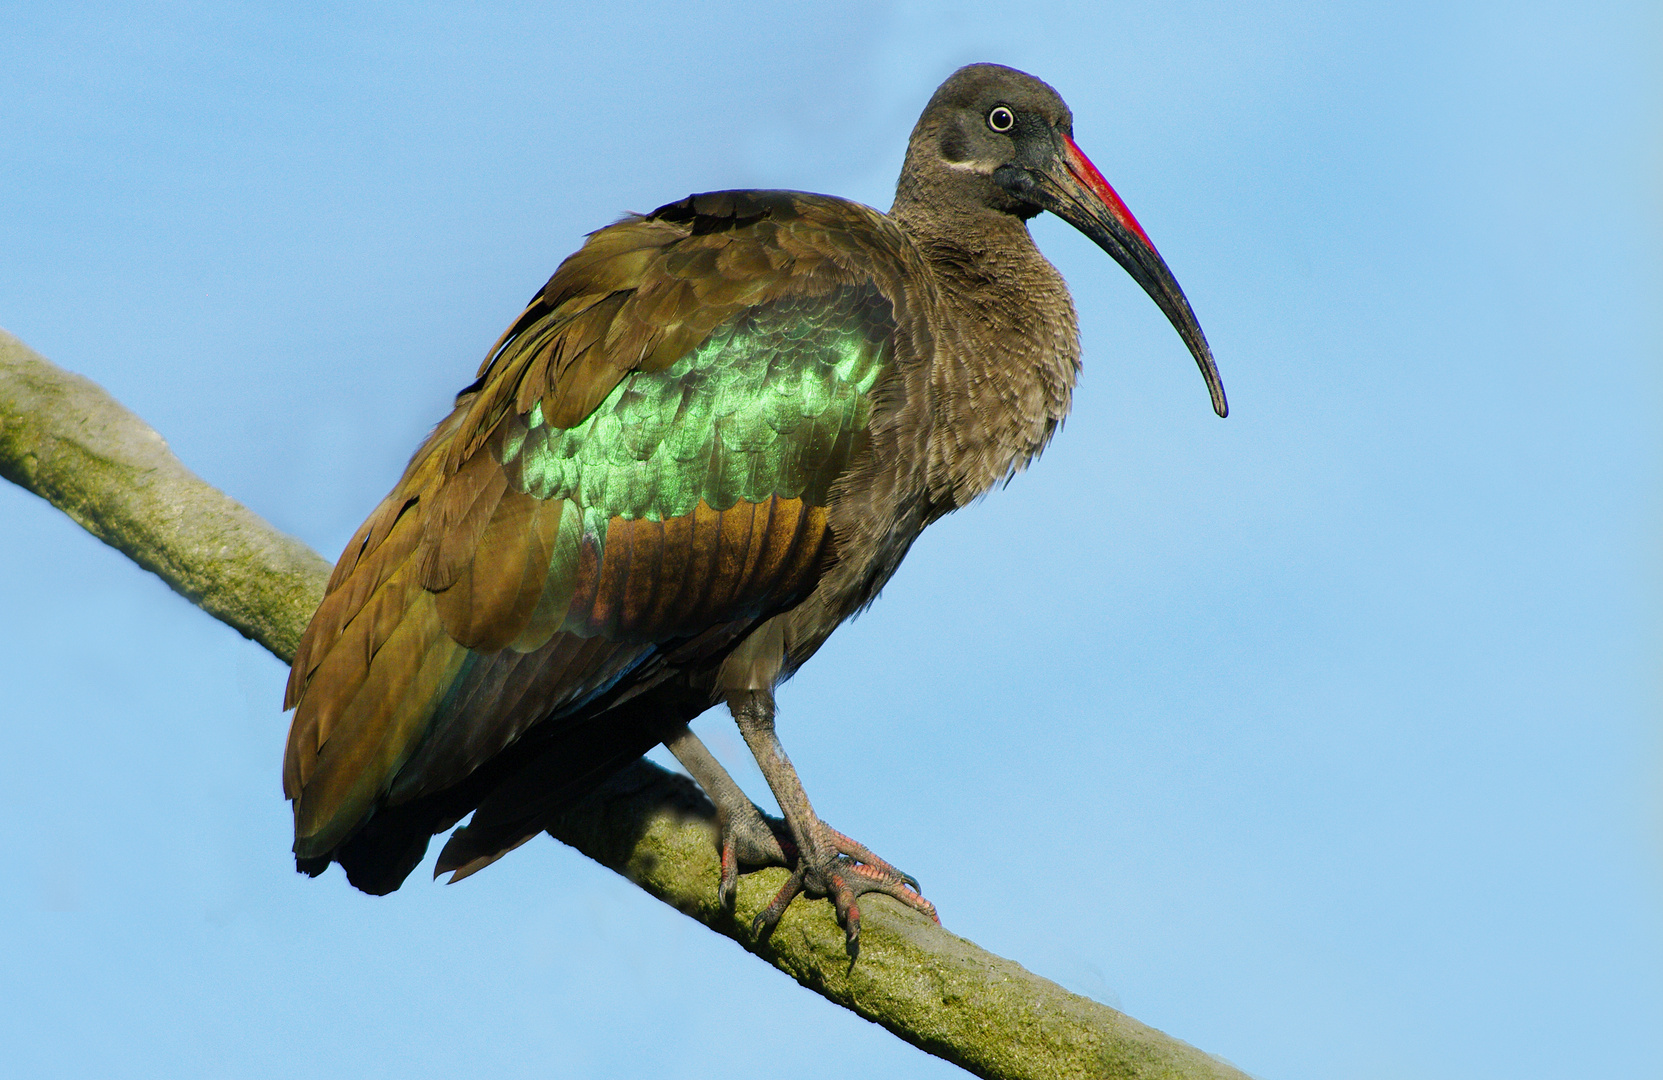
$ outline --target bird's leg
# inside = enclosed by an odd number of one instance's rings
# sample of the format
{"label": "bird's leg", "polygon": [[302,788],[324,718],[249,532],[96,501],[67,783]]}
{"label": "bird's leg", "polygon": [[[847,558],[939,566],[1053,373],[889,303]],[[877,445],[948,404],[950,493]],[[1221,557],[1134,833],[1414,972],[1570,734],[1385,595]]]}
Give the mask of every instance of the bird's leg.
{"label": "bird's leg", "polygon": [[691,729],[684,724],[663,743],[711,799],[717,810],[721,848],[718,898],[724,908],[732,909],[740,865],[791,867],[797,851],[784,822],[764,814],[749,798]]}
{"label": "bird's leg", "polygon": [[728,703],[740,731],[780,805],[797,854],[791,878],[754,921],[752,930],[767,936],[793,898],[801,892],[830,898],[846,934],[846,947],[852,959],[858,954],[860,919],[857,897],[870,892],[882,892],[935,919],[935,907],[917,893],[917,881],[872,854],[870,850],[824,825],[814,813],[799,778],[775,733],[773,695],[765,690],[743,690],[730,693]]}

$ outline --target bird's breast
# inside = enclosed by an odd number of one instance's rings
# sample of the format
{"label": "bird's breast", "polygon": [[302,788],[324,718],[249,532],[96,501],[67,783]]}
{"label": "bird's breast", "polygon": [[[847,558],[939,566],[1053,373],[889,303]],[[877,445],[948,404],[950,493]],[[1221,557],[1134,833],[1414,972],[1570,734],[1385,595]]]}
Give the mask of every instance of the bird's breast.
{"label": "bird's breast", "polygon": [[1065,283],[1053,268],[1034,251],[1035,263],[988,274],[975,286],[946,290],[937,356],[932,366],[934,419],[929,456],[931,493],[947,510],[967,504],[1024,467],[1043,449],[1068,412],[1080,365],[1077,317]]}

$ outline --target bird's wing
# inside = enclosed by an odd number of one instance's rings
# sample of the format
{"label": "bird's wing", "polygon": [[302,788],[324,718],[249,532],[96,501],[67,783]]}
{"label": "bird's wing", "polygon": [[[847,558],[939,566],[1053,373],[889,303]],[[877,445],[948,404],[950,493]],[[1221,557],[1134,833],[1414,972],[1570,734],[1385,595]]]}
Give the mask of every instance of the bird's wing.
{"label": "bird's wing", "polygon": [[833,483],[863,444],[875,387],[893,367],[897,257],[883,217],[852,203],[780,193],[719,193],[695,197],[599,231],[565,263],[499,342],[453,412],[416,453],[400,482],[348,544],[296,655],[285,704],[296,709],[285,756],[284,790],[295,803],[297,857],[325,858],[383,804],[403,802],[454,785],[533,725],[665,670],[667,656],[718,655],[750,627],[808,595],[832,552],[826,513]]}

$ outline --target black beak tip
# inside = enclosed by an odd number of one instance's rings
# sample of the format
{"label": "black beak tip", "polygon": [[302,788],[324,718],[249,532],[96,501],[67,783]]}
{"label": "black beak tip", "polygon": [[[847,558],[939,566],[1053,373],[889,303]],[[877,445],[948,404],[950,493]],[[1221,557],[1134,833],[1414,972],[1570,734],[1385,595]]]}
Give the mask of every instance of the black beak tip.
{"label": "black beak tip", "polygon": [[[1174,319],[1174,324],[1191,347],[1191,351],[1201,372],[1209,393],[1213,410],[1220,419],[1228,416],[1228,403],[1220,374],[1210,349],[1193,316],[1188,310],[1186,301],[1185,312],[1189,317],[1184,320]],[[1188,328],[1192,333],[1183,333]]]}

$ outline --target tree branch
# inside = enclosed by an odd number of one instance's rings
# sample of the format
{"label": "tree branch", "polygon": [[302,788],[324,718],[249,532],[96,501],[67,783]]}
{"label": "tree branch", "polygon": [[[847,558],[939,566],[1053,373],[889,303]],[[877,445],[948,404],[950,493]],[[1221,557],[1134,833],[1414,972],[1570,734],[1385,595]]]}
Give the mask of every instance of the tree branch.
{"label": "tree branch", "polygon": [[249,510],[200,479],[180,462],[159,434],[89,380],[56,367],[6,331],[0,329],[0,476],[46,499],[94,535],[154,573],[182,596],[288,662],[324,590],[331,566],[305,544],[278,531]]}
{"label": "tree branch", "polygon": [[[806,986],[919,1047],[987,1078],[1246,1078],[1231,1066],[1090,999],[1080,997],[968,942],[885,897],[863,899],[861,958],[851,966],[828,903],[794,903],[767,942],[752,937],[749,923],[785,879],[781,869],[763,871],[743,877],[733,917],[716,903],[717,864],[713,809],[691,781],[640,760],[586,801],[550,823],[550,833],[772,964]],[[50,501],[95,535],[156,574],[183,596],[288,662],[323,591],[330,566],[303,543],[288,537],[187,470],[156,432],[90,381],[59,369],[0,329],[0,475]]]}

